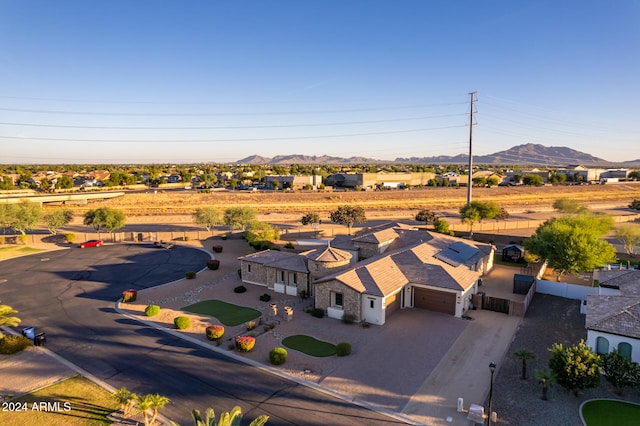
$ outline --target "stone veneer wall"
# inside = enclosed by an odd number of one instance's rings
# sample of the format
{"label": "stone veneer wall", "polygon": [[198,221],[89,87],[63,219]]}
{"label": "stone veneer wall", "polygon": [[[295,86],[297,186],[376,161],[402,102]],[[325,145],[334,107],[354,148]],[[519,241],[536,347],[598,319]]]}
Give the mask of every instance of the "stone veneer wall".
{"label": "stone veneer wall", "polygon": [[343,305],[344,313],[354,315],[357,321],[361,321],[361,294],[347,286],[336,280],[326,281],[315,285],[315,304],[316,308],[326,309],[331,306],[331,292],[343,293]]}
{"label": "stone veneer wall", "polygon": [[349,268],[351,265],[350,258],[342,261],[328,262],[320,262],[309,259],[307,265],[310,272],[310,278],[312,281],[336,272],[341,270]]}
{"label": "stone veneer wall", "polygon": [[379,254],[380,250],[379,246],[377,244],[369,243],[357,242],[353,244],[359,248],[359,259],[362,260]]}

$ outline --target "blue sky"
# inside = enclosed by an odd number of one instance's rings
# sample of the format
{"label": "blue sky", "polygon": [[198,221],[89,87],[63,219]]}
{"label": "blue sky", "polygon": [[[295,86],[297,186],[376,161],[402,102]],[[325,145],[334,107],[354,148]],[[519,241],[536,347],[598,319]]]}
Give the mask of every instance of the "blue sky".
{"label": "blue sky", "polygon": [[468,153],[469,92],[477,92],[474,134],[474,155],[488,154],[526,143],[569,147],[613,162],[640,158],[640,138],[636,130],[640,109],[640,1],[487,1],[242,1],[24,1],[0,0],[0,163],[151,163],[232,162],[253,154],[268,156],[294,154],[368,157],[382,160]]}

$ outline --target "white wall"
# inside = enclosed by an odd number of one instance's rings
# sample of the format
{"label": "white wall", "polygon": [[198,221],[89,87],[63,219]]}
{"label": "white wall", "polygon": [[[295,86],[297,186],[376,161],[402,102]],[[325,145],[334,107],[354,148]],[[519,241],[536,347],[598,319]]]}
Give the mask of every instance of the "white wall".
{"label": "white wall", "polygon": [[553,295],[570,299],[585,300],[588,294],[598,294],[598,288],[594,287],[589,287],[561,282],[542,280],[537,280],[536,285],[536,292],[539,293]]}
{"label": "white wall", "polygon": [[[371,324],[382,325],[385,323],[385,313],[383,307],[383,298],[378,297],[364,294],[361,297],[361,315],[362,319]],[[374,305],[373,310],[370,306],[370,303],[373,299]]]}
{"label": "white wall", "polygon": [[587,338],[586,343],[595,353],[596,349],[597,337],[605,337],[609,342],[609,350],[610,352],[618,348],[618,344],[622,342],[629,343],[632,347],[632,361],[640,363],[640,340],[628,337],[605,333],[592,330],[587,330]]}

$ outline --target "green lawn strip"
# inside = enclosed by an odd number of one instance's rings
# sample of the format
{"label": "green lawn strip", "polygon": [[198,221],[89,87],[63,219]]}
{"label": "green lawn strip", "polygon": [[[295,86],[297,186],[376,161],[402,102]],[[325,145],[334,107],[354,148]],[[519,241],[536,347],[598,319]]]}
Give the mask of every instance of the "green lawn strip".
{"label": "green lawn strip", "polygon": [[44,249],[40,249],[24,246],[9,246],[5,247],[0,247],[0,259],[5,259],[12,258],[18,256],[30,254],[38,252],[45,251]]}
{"label": "green lawn strip", "polygon": [[640,405],[628,403],[622,401],[602,400],[587,401],[582,408],[582,414],[587,426],[607,426],[628,425],[635,424],[640,418]]}
{"label": "green lawn strip", "polygon": [[[4,426],[41,425],[89,426],[106,425],[112,424],[106,417],[118,409],[118,405],[112,398],[109,392],[83,377],[76,376],[8,402],[6,408],[13,407],[11,411],[0,411],[0,423]],[[17,411],[17,404],[20,404],[21,411]]]}
{"label": "green lawn strip", "polygon": [[223,325],[230,326],[235,326],[257,318],[261,315],[260,311],[250,308],[243,307],[218,300],[206,300],[182,308],[182,310],[193,313],[206,315],[216,317]]}
{"label": "green lawn strip", "polygon": [[283,345],[291,349],[299,351],[312,356],[323,357],[331,356],[336,354],[336,346],[330,343],[318,340],[312,337],[304,335],[295,335],[284,338],[282,342]]}

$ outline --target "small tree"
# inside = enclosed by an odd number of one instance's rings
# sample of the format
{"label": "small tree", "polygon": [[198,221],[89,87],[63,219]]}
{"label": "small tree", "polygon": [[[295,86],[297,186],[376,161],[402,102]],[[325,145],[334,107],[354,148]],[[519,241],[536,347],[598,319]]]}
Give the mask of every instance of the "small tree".
{"label": "small tree", "polygon": [[[19,313],[10,306],[6,305],[0,305],[0,327],[5,326],[14,327],[19,325],[21,321],[18,317],[12,315]],[[0,340],[5,336],[0,329]]]}
{"label": "small tree", "polygon": [[468,237],[473,240],[473,227],[475,223],[480,222],[481,218],[480,211],[474,206],[470,204],[465,206],[460,209],[460,214],[462,222],[468,224],[470,232]]}
{"label": "small tree", "polygon": [[223,219],[225,224],[229,226],[233,229],[240,229],[244,231],[249,224],[256,219],[257,214],[255,210],[251,208],[245,207],[233,207],[225,210]]}
{"label": "small tree", "polygon": [[545,368],[546,369],[538,370],[534,375],[534,377],[542,387],[542,395],[541,400],[548,400],[548,389],[556,382],[556,378],[555,373]]}
{"label": "small tree", "polygon": [[149,425],[154,425],[156,422],[156,417],[157,419],[159,409],[161,409],[171,401],[168,397],[157,394],[148,395],[150,400],[150,407],[152,411],[152,415],[149,421]]}
{"label": "small tree", "polygon": [[521,379],[526,381],[527,377],[527,361],[535,358],[535,354],[532,352],[526,349],[521,349],[515,352],[514,351],[514,355],[518,360],[522,361],[522,374]]}
{"label": "small tree", "polygon": [[415,219],[416,221],[420,221],[425,223],[425,225],[426,225],[431,222],[435,221],[436,217],[435,213],[429,210],[421,210],[416,214]]}
{"label": "small tree", "polygon": [[629,224],[624,224],[619,226],[615,230],[615,236],[620,242],[623,246],[626,252],[630,256],[635,256],[637,253],[637,249],[640,245],[640,227]]}
{"label": "small tree", "polygon": [[16,231],[21,233],[22,235],[26,235],[26,231],[34,228],[41,222],[42,216],[42,208],[36,204],[26,200],[22,200],[17,204],[11,205],[9,210],[12,214],[10,218],[9,226]]}
{"label": "small tree", "polygon": [[98,233],[102,228],[108,232],[111,232],[124,226],[126,221],[126,217],[122,211],[120,210],[107,207],[100,208],[88,211],[85,215],[83,223],[86,225],[92,225]]}
{"label": "small tree", "polygon": [[223,223],[223,215],[222,211],[212,207],[200,207],[202,208],[197,208],[193,215],[194,221],[198,224],[204,226],[207,231],[210,231],[212,227]]}
{"label": "small tree", "polygon": [[67,225],[73,218],[73,214],[71,210],[67,209],[58,209],[54,211],[45,215],[45,221],[47,228],[52,235],[56,235],[58,230],[63,227]]}
{"label": "small tree", "polygon": [[577,396],[580,391],[586,388],[593,388],[599,386],[601,360],[600,356],[592,352],[583,340],[574,346],[565,347],[561,344],[555,344],[549,349],[551,356],[549,363],[549,367],[556,376],[559,384]]}
{"label": "small tree", "polygon": [[343,205],[338,207],[338,209],[330,213],[330,220],[336,223],[338,223],[348,226],[348,234],[351,235],[351,229],[353,224],[366,222],[367,220],[364,209],[358,206]]}
{"label": "small tree", "polygon": [[624,387],[633,387],[640,386],[640,366],[636,363],[624,358],[617,349],[603,356],[603,371],[606,379],[615,389],[615,391],[618,395],[622,395]]}
{"label": "small tree", "polygon": [[314,213],[309,213],[307,214],[301,218],[301,221],[302,225],[315,224],[320,224],[321,220],[318,214]]}
{"label": "small tree", "polygon": [[446,235],[454,235],[454,233],[449,227],[448,223],[443,219],[436,219],[433,224],[434,226],[434,232],[439,233]]}

